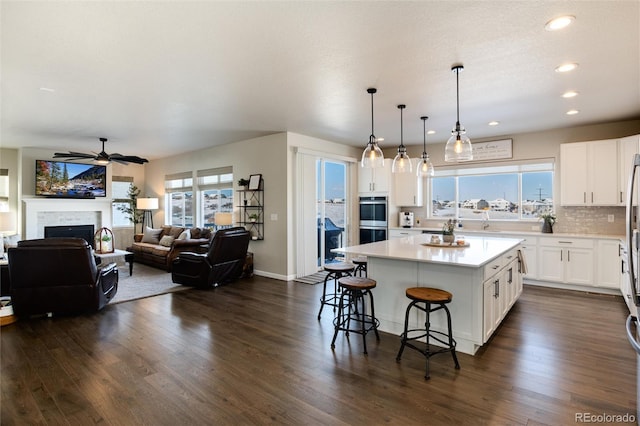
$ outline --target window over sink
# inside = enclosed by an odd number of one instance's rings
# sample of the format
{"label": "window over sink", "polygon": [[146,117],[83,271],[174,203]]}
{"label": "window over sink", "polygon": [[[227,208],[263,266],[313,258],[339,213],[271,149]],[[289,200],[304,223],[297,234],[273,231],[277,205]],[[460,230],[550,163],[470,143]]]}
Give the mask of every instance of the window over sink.
{"label": "window over sink", "polygon": [[429,218],[459,218],[465,220],[481,220],[488,215],[490,219],[505,220],[538,220],[542,213],[553,210],[553,199],[554,162],[548,161],[501,166],[454,168],[436,170],[434,177],[430,179],[429,191],[432,201],[429,207]]}

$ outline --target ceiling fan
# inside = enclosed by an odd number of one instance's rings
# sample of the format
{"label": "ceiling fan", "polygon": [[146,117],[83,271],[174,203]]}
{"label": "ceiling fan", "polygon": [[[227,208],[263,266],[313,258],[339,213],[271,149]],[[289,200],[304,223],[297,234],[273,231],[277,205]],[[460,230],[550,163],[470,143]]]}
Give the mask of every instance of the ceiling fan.
{"label": "ceiling fan", "polygon": [[54,153],[54,158],[64,158],[73,160],[86,159],[91,159],[100,164],[107,164],[113,161],[124,164],[129,163],[143,164],[148,162],[147,159],[136,156],[128,156],[117,153],[107,154],[104,149],[104,145],[108,138],[98,138],[102,143],[102,152],[90,154],[74,152],[71,151],[67,153]]}

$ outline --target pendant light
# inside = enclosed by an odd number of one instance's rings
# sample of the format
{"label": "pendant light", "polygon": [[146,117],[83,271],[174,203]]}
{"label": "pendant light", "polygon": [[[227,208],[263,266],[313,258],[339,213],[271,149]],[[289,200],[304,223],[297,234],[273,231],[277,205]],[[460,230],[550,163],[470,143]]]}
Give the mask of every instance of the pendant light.
{"label": "pendant light", "polygon": [[374,88],[370,88],[366,90],[371,96],[371,134],[367,146],[362,155],[361,164],[362,167],[374,168],[383,167],[384,163],[384,156],[382,151],[379,147],[374,132],[374,119],[373,96],[378,90]]}
{"label": "pendant light", "polygon": [[406,108],[406,105],[402,104],[397,106],[400,110],[401,134],[400,143],[397,154],[394,159],[392,165],[392,173],[412,173],[412,166],[410,157],[407,154],[406,148],[403,144],[403,109]]}
{"label": "pendant light", "polygon": [[428,118],[427,116],[423,116],[419,118],[423,121],[423,152],[417,165],[417,176],[422,178],[423,177],[430,177],[434,176],[434,168],[426,151],[426,133],[427,135],[426,126],[426,121]]}
{"label": "pendant light", "polygon": [[445,149],[445,162],[455,162],[468,161],[473,159],[472,145],[470,139],[465,135],[466,131],[460,124],[459,115],[459,72],[465,68],[461,65],[456,65],[452,67],[452,71],[456,73],[457,113],[457,119],[455,127],[452,131],[452,135],[447,141]]}

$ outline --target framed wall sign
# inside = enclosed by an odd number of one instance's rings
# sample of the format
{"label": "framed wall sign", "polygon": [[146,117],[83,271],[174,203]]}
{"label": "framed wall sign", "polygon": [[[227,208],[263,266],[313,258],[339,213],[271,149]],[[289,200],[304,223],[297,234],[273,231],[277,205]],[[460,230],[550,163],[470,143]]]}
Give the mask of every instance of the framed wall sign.
{"label": "framed wall sign", "polygon": [[256,190],[260,189],[261,175],[262,174],[254,174],[250,176],[248,188],[250,190]]}
{"label": "framed wall sign", "polygon": [[475,143],[472,144],[473,154],[473,161],[493,160],[500,159],[508,159],[512,158],[512,139],[501,140]]}

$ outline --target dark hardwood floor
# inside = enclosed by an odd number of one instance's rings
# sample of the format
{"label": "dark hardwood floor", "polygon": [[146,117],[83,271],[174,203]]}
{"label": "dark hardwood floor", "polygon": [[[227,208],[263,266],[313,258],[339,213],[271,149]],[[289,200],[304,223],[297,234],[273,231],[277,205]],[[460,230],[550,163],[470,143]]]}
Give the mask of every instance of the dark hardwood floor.
{"label": "dark hardwood floor", "polygon": [[575,424],[576,413],[619,415],[636,412],[636,358],[623,330],[627,310],[621,298],[528,286],[489,344],[473,356],[459,354],[461,370],[455,370],[449,354],[432,357],[430,382],[424,380],[424,358],[416,352],[407,349],[400,364],[395,362],[400,337],[383,333],[378,344],[373,334],[368,335],[368,356],[363,355],[360,335],[338,336],[335,352],[329,348],[333,333],[331,310],[326,311],[321,321],[316,320],[321,287],[256,277],[210,291],[192,290],[112,305],[92,316],[26,319],[1,329],[1,425],[104,425],[305,424],[483,424],[558,425]]}

